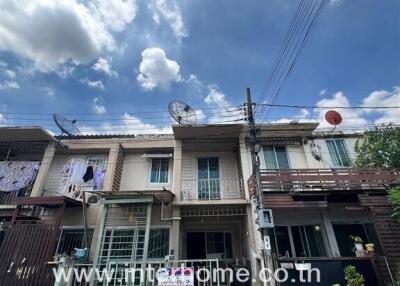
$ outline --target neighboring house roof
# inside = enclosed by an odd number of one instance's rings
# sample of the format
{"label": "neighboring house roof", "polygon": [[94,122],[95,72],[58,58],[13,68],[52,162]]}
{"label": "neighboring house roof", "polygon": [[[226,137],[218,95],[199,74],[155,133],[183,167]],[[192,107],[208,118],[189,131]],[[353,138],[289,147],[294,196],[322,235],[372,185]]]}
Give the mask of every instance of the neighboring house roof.
{"label": "neighboring house roof", "polygon": [[37,126],[11,126],[9,127],[0,127],[0,142],[11,142],[15,141],[22,142],[40,142],[47,141],[47,142],[54,141],[58,140],[48,131],[41,127]]}

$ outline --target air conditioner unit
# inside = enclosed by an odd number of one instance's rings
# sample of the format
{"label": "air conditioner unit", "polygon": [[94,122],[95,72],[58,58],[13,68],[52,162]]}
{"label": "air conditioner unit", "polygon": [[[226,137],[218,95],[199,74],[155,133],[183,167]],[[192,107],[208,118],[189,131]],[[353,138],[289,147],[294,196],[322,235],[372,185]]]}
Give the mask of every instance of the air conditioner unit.
{"label": "air conditioner unit", "polygon": [[273,216],[272,211],[271,209],[262,209],[258,211],[259,223],[260,228],[273,228],[274,226]]}

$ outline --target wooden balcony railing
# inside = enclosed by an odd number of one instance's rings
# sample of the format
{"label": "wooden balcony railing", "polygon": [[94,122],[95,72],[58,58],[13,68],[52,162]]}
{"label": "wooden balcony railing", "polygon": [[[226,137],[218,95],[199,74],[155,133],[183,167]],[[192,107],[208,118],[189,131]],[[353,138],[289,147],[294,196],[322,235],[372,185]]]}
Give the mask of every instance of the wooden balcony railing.
{"label": "wooden balcony railing", "polygon": [[396,184],[396,180],[400,177],[400,170],[394,169],[380,169],[376,168],[372,169],[342,168],[338,169],[287,169],[283,170],[275,169],[265,169],[261,170],[261,183],[264,191],[311,191],[344,190],[363,190],[367,189],[380,190],[385,190]]}
{"label": "wooden balcony railing", "polygon": [[23,197],[29,197],[31,193],[32,187],[33,186],[29,186],[29,187],[16,191],[8,192],[4,192],[0,191],[0,205],[11,205],[15,204],[15,200],[18,198]]}

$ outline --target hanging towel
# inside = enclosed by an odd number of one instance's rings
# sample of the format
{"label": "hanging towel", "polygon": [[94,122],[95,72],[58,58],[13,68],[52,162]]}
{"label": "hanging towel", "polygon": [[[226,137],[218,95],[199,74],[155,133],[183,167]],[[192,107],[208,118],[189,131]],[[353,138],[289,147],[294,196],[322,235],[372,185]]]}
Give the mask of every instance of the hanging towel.
{"label": "hanging towel", "polygon": [[85,183],[92,179],[93,179],[94,175],[93,168],[93,166],[88,166],[84,175],[83,174],[83,179]]}
{"label": "hanging towel", "polygon": [[81,185],[83,182],[83,176],[85,173],[87,169],[87,162],[83,160],[73,160],[71,167],[71,172],[70,181],[72,184]]}

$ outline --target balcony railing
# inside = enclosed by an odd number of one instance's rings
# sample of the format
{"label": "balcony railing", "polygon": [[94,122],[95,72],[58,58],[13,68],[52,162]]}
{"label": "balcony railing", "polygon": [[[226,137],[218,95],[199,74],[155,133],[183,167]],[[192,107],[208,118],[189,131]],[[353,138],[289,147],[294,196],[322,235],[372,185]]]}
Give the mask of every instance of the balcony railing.
{"label": "balcony railing", "polygon": [[211,200],[234,199],[240,199],[244,198],[244,194],[243,179],[200,179],[198,180],[183,180],[181,183],[181,201],[206,200]]}
{"label": "balcony railing", "polygon": [[28,187],[17,191],[5,192],[0,191],[0,205],[12,205],[14,204],[16,199],[22,197],[29,197],[31,193],[32,187],[33,186],[30,186]]}
{"label": "balcony railing", "polygon": [[396,169],[373,169],[342,168],[338,169],[287,169],[283,170],[275,169],[267,169],[261,170],[261,180],[263,191],[310,191],[343,190],[357,190],[372,189],[376,190],[383,189],[387,189],[396,184],[396,179],[400,177],[400,171]]}

